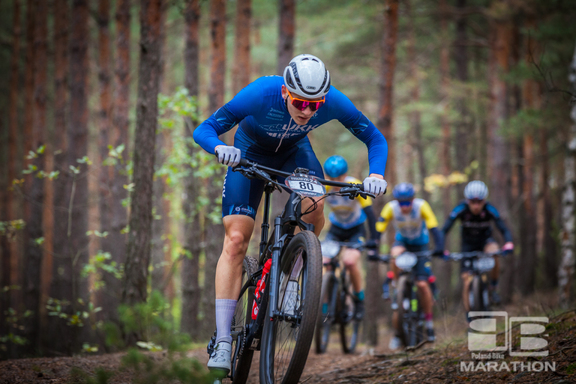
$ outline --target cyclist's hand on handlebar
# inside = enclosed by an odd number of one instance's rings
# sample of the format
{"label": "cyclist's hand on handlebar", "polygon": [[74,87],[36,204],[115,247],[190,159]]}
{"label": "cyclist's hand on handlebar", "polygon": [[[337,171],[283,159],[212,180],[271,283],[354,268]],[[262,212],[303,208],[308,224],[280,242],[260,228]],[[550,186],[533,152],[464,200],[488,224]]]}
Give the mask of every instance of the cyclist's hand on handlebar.
{"label": "cyclist's hand on handlebar", "polygon": [[368,260],[378,260],[378,241],[373,239],[370,239],[366,241],[365,246],[367,253]]}
{"label": "cyclist's hand on handlebar", "polygon": [[375,252],[372,252],[368,251],[367,256],[368,261],[380,261],[380,259],[378,253],[374,251]]}
{"label": "cyclist's hand on handlebar", "polygon": [[387,186],[387,182],[383,179],[374,176],[370,176],[364,179],[363,184],[364,191],[373,194],[377,196],[383,195],[385,193]]}
{"label": "cyclist's hand on handlebar", "polygon": [[512,242],[508,242],[503,245],[502,250],[504,254],[512,253],[514,249],[514,245]]}
{"label": "cyclist's hand on handlebar", "polygon": [[241,159],[241,151],[237,147],[231,146],[220,145],[215,148],[215,153],[217,156],[220,163],[227,166],[234,167],[238,165]]}
{"label": "cyclist's hand on handlebar", "polygon": [[445,255],[445,254],[444,250],[438,249],[437,249],[433,251],[432,256],[437,257],[444,257]]}

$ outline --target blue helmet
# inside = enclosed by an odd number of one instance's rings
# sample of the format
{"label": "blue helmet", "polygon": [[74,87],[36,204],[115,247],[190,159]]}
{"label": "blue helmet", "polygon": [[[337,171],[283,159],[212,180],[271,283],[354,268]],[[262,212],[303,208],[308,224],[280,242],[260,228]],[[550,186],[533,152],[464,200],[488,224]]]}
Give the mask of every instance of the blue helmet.
{"label": "blue helmet", "polygon": [[393,193],[394,198],[400,200],[409,200],[415,197],[415,191],[413,185],[409,183],[400,183],[394,188]]}
{"label": "blue helmet", "polygon": [[326,173],[329,177],[336,178],[344,174],[348,171],[348,166],[346,161],[343,157],[338,155],[335,155],[330,157],[325,161],[324,165],[324,169]]}

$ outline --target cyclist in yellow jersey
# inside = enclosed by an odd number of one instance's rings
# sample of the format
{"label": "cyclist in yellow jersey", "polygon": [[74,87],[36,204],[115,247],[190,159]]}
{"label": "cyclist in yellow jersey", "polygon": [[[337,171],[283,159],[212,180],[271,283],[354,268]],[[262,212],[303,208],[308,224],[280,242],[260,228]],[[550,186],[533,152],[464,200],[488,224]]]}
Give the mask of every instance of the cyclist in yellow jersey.
{"label": "cyclist in yellow jersey", "polygon": [[[394,225],[397,234],[390,253],[393,259],[406,251],[413,252],[421,252],[428,250],[429,235],[432,234],[436,248],[433,254],[439,256],[443,254],[442,234],[438,227],[438,222],[428,202],[419,198],[414,198],[415,194],[413,185],[409,183],[401,183],[394,188],[393,192],[394,200],[386,204],[376,225],[376,229],[383,233],[391,221]],[[435,340],[432,318],[433,298],[428,279],[433,278],[430,263],[419,259],[416,269],[416,277],[419,296],[425,315],[427,333],[429,342]],[[393,303],[393,327],[397,329],[398,320],[397,303]],[[393,349],[400,348],[400,338],[396,335],[391,341],[389,347]],[[398,269],[392,259],[391,266],[394,281],[398,275]]]}
{"label": "cyclist in yellow jersey", "polygon": [[[329,218],[331,226],[325,240],[356,243],[364,241],[365,235],[365,225],[367,221],[370,229],[370,239],[365,242],[365,246],[370,253],[376,251],[379,234],[376,230],[376,217],[372,207],[372,199],[359,197],[352,200],[345,196],[337,196],[331,195],[325,200],[331,209]],[[342,259],[345,267],[349,272],[354,293],[355,309],[355,317],[360,320],[364,314],[364,299],[363,280],[359,262],[361,253],[358,249],[344,247],[342,254]],[[336,155],[328,158],[324,164],[324,170],[329,180],[351,183],[361,183],[358,179],[347,175],[348,166],[346,160],[341,156]],[[327,187],[327,192],[339,190],[337,187]]]}

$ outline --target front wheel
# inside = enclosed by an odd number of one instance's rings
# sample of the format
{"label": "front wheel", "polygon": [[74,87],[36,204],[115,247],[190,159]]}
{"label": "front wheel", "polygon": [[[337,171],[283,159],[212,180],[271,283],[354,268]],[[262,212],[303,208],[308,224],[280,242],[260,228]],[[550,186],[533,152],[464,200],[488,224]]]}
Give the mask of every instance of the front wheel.
{"label": "front wheel", "polygon": [[362,322],[355,317],[355,303],[352,294],[352,288],[349,274],[344,271],[344,283],[342,288],[338,294],[338,303],[337,307],[340,318],[340,338],[343,352],[347,354],[354,353],[358,339],[360,324]]}
{"label": "front wheel", "polygon": [[336,315],[336,306],[338,287],[338,282],[333,272],[327,272],[322,277],[321,300],[321,309],[319,313],[315,336],[316,346],[316,353],[320,354],[325,352],[328,346],[331,327]]}
{"label": "front wheel", "polygon": [[320,244],[316,236],[311,231],[302,231],[293,237],[280,259],[278,297],[278,305],[276,309],[284,315],[271,320],[267,315],[264,324],[260,362],[260,382],[266,384],[294,384],[298,383],[306,362],[314,334],[314,330],[318,316],[318,309],[320,300],[322,271],[322,257]]}
{"label": "front wheel", "polygon": [[[255,296],[254,297],[255,286],[250,286],[241,295],[238,300],[232,322],[231,334],[233,338],[232,347],[233,354],[231,378],[233,384],[245,384],[249,374],[254,351],[245,346],[244,342],[246,334],[246,326],[250,323],[252,307]],[[258,262],[250,256],[246,256],[243,263],[242,287],[254,272],[255,273],[258,267]]]}

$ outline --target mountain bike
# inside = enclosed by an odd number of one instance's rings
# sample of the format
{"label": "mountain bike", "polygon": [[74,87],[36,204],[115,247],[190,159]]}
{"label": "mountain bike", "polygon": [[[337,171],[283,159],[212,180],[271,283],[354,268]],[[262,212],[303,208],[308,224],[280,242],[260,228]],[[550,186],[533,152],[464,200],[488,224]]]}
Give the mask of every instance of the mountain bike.
{"label": "mountain bike", "polygon": [[[430,261],[432,253],[431,251],[416,252],[416,253],[406,251],[395,258],[395,263],[399,270],[399,274],[396,285],[395,301],[392,304],[392,309],[398,311],[398,334],[404,346],[408,349],[417,348],[427,342],[424,319],[424,314],[420,303],[416,281],[417,265],[420,260],[424,258],[424,262]],[[392,257],[388,255],[371,257],[370,256],[369,260],[389,263]]]}
{"label": "mountain bike", "polygon": [[323,264],[328,267],[322,278],[321,303],[322,310],[318,320],[315,337],[316,353],[320,354],[326,351],[329,341],[330,333],[332,326],[338,324],[341,344],[344,353],[353,353],[356,348],[361,320],[355,318],[355,307],[352,288],[349,275],[346,268],[340,268],[339,255],[344,247],[359,249],[363,247],[363,243],[339,242],[330,240],[321,242],[322,255],[329,260]]}
{"label": "mountain bike", "polygon": [[[254,351],[260,351],[260,384],[296,384],[302,374],[310,348],[318,315],[322,274],[322,257],[320,243],[313,231],[314,226],[303,221],[303,217],[317,208],[316,202],[304,212],[300,212],[303,199],[326,196],[325,184],[342,188],[338,192],[330,192],[352,198],[374,196],[363,191],[363,185],[328,181],[309,175],[309,170],[299,167],[292,174],[266,167],[242,158],[238,167],[232,169],[249,178],[257,178],[265,181],[265,199],[258,260],[248,256],[243,263],[243,283],[231,327],[232,345],[232,368],[226,375],[234,384],[243,384],[247,381]],[[271,194],[276,190],[290,190],[290,196],[282,213],[275,218],[271,234],[268,238]],[[212,354],[215,344],[215,335],[208,346],[208,353]],[[285,178],[285,185],[279,184],[271,175]],[[301,230],[295,235],[296,227]],[[222,382],[217,378],[216,383]]]}
{"label": "mountain bike", "polygon": [[494,253],[486,253],[479,251],[470,252],[451,253],[444,258],[458,261],[462,260],[469,269],[471,275],[471,279],[468,286],[468,302],[470,311],[489,311],[492,305],[490,293],[490,273],[495,266],[495,257],[501,255],[506,255],[501,251]]}

